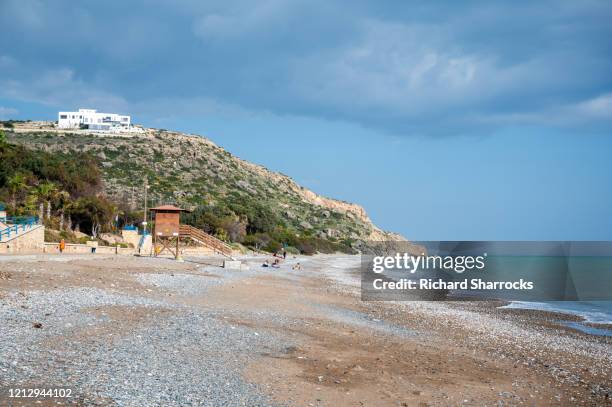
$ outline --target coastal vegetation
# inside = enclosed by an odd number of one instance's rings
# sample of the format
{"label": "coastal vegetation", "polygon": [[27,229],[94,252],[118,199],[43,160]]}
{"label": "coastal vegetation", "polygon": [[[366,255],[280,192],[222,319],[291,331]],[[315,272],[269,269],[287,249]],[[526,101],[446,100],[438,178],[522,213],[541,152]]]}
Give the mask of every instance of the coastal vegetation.
{"label": "coastal vegetation", "polygon": [[330,253],[339,251],[351,253],[355,252],[348,244],[335,242],[313,236],[307,232],[302,235],[291,229],[267,207],[255,201],[238,202],[230,198],[228,201],[214,206],[199,205],[193,212],[182,215],[183,222],[199,228],[225,241],[241,243],[246,246],[259,250],[265,250],[271,252],[276,252],[284,248],[290,252],[308,254],[313,254],[317,252]]}
{"label": "coastal vegetation", "polygon": [[7,142],[5,134],[0,129],[0,201],[5,202],[9,213],[15,216],[38,216],[46,226],[64,232],[61,237],[71,241],[76,239],[72,231],[83,231],[95,238],[102,231],[112,231],[115,226],[112,221],[120,212],[117,206],[101,194],[102,186],[101,174],[95,158],[86,153],[66,154],[33,150]]}
{"label": "coastal vegetation", "polygon": [[355,252],[356,244],[370,232],[371,226],[354,214],[308,203],[293,190],[297,187],[282,182],[284,178],[269,177],[263,169],[242,161],[204,139],[200,142],[181,140],[177,143],[168,143],[167,135],[159,132],[142,143],[132,139],[106,138],[71,134],[59,135],[43,132],[17,136],[9,126],[0,137],[0,201],[5,202],[11,214],[39,216],[48,228],[48,239],[64,238],[69,242],[78,242],[84,239],[82,232],[98,240],[103,233],[118,232],[124,225],[139,224],[143,218],[143,179],[151,186],[149,193],[149,207],[157,204],[174,203],[192,211],[182,215],[182,222],[199,228],[229,243],[238,243],[254,249],[274,252],[282,249],[296,253],[312,254],[318,252]]}

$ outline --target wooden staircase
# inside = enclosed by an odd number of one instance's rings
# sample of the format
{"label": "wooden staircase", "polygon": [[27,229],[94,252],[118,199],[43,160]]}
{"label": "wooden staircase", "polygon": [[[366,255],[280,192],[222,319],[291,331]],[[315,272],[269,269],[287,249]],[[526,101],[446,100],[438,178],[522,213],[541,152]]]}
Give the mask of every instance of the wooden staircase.
{"label": "wooden staircase", "polygon": [[224,242],[199,229],[192,226],[188,225],[181,224],[179,232],[180,237],[188,237],[193,240],[213,250],[217,253],[232,258],[232,248]]}

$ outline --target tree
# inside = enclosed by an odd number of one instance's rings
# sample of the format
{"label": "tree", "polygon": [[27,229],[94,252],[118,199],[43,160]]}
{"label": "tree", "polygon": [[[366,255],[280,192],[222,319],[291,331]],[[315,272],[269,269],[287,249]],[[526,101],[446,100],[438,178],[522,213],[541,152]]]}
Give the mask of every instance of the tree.
{"label": "tree", "polygon": [[57,196],[58,192],[58,188],[54,183],[45,181],[39,184],[33,193],[37,196],[37,200],[46,204],[47,209],[46,214],[46,218],[50,220],[51,214],[51,203]]}
{"label": "tree", "polygon": [[257,251],[267,246],[272,241],[271,237],[267,234],[263,233],[256,233],[258,234],[247,235],[242,243],[247,246],[255,248]]}
{"label": "tree", "polygon": [[228,207],[236,214],[247,219],[248,220],[247,231],[251,234],[259,232],[271,232],[281,221],[273,212],[269,207],[261,203],[254,201],[237,200],[237,198],[231,198],[228,203]]}
{"label": "tree", "polygon": [[11,196],[11,203],[14,211],[17,206],[17,197],[23,195],[28,190],[28,186],[26,182],[26,177],[23,173],[18,172],[8,179],[8,186]]}
{"label": "tree", "polygon": [[105,229],[109,231],[115,210],[114,206],[107,200],[103,198],[92,196],[88,196],[77,199],[69,208],[69,212],[72,220],[79,226],[79,230],[84,231],[95,238]]}
{"label": "tree", "polygon": [[55,198],[59,209],[60,218],[59,223],[59,229],[60,231],[64,229],[64,225],[65,213],[67,207],[70,203],[70,194],[66,191],[61,190],[57,193]]}
{"label": "tree", "polygon": [[242,242],[246,235],[247,223],[245,219],[241,219],[236,216],[224,218],[221,222],[221,228],[226,232],[228,237],[230,241],[235,242]]}
{"label": "tree", "polygon": [[[95,196],[100,191],[101,185],[100,171],[96,160],[90,154],[70,152],[66,153],[58,152],[50,153],[43,151],[31,150],[19,145],[8,143],[3,135],[0,144],[0,200],[5,200],[12,208],[12,212],[16,214],[34,214],[37,210],[42,218],[50,218],[54,211],[58,211],[61,223],[61,217],[71,200],[84,196]],[[43,209],[39,211],[41,204]]]}

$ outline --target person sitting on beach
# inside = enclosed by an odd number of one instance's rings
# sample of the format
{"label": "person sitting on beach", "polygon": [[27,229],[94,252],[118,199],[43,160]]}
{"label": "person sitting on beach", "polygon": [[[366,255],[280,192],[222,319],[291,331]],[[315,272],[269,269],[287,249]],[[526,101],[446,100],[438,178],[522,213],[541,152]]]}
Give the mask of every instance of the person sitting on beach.
{"label": "person sitting on beach", "polygon": [[292,270],[301,270],[301,266],[300,262],[297,262],[292,268]]}
{"label": "person sitting on beach", "polygon": [[272,265],[272,267],[276,268],[280,268],[280,259],[277,258]]}

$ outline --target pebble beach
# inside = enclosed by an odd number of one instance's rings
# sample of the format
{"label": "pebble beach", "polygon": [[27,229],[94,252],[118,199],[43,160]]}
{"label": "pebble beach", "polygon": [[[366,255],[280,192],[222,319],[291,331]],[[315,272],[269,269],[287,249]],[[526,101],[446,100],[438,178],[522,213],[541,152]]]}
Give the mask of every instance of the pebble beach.
{"label": "pebble beach", "polygon": [[[339,256],[318,256],[289,260],[278,269],[263,269],[261,257],[242,258],[250,270],[231,271],[218,267],[219,259],[189,259],[181,264],[172,260],[117,256],[35,256],[1,257],[0,262],[0,405],[197,406],[326,406],[571,405],[612,405],[612,341],[609,337],[586,334],[559,323],[576,317],[532,310],[506,309],[497,302],[361,302],[355,268],[359,259]],[[8,388],[71,388],[73,398],[19,399],[9,397]],[[299,260],[301,271],[291,268]]]}

